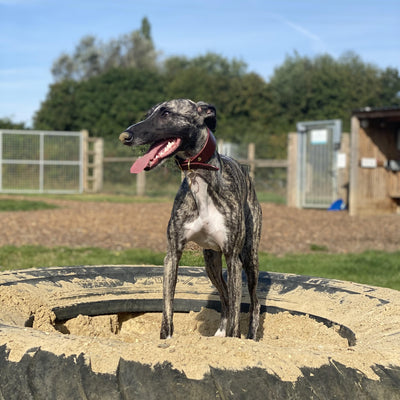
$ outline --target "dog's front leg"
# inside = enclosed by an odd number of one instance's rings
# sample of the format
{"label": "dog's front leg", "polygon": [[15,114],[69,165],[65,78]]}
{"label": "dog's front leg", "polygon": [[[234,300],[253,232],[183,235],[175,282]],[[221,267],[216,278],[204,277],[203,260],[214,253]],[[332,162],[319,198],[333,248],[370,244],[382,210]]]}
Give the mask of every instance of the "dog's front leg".
{"label": "dog's front leg", "polygon": [[163,311],[161,329],[160,334],[160,338],[163,339],[171,338],[173,334],[173,303],[175,291],[177,280],[178,266],[181,255],[181,253],[172,252],[169,250],[164,260],[163,287]]}
{"label": "dog's front leg", "polygon": [[182,255],[186,240],[180,233],[182,232],[180,219],[176,217],[177,212],[172,211],[174,216],[170,219],[167,230],[167,252],[164,261],[163,286],[163,312],[160,335],[161,339],[171,338],[173,334],[173,303],[177,279],[179,261]]}
{"label": "dog's front leg", "polygon": [[232,337],[240,337],[240,326],[239,322],[240,318],[240,309],[242,293],[242,263],[240,260],[239,255],[235,251],[233,254],[225,255],[227,263],[228,283],[229,308],[228,313],[228,319],[227,336]]}

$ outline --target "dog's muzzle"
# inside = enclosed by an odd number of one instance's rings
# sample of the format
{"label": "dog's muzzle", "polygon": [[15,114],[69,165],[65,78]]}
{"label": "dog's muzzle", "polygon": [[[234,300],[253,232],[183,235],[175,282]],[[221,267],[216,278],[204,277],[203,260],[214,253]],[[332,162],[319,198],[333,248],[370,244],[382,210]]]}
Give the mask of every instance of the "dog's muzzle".
{"label": "dog's muzzle", "polygon": [[128,145],[132,145],[133,139],[133,134],[125,131],[120,134],[119,139],[123,144]]}

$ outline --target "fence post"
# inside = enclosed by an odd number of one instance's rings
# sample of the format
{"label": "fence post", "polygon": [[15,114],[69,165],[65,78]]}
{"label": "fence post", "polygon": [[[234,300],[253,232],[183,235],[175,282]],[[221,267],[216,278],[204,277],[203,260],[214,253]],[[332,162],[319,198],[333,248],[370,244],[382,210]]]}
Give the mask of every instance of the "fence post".
{"label": "fence post", "polygon": [[[88,130],[82,130],[83,144],[82,142],[83,147],[82,151],[83,155],[83,172],[82,176],[83,182],[83,191],[94,193],[102,191],[103,181],[104,141],[104,138],[90,138]],[[90,146],[92,143],[93,145],[91,150]]]}
{"label": "fence post", "polygon": [[299,207],[299,195],[297,174],[298,168],[297,166],[298,162],[298,136],[297,132],[293,132],[288,134],[288,146],[287,155],[288,159],[287,172],[287,197],[286,202],[288,207]]}
{"label": "fence post", "polygon": [[88,130],[84,129],[85,130],[81,130],[82,138],[82,182],[83,192],[87,192],[88,190],[88,178],[87,180],[88,174],[88,142],[89,134]]}
{"label": "fence post", "polygon": [[349,204],[349,183],[350,161],[349,163],[350,157],[350,134],[348,133],[342,132],[341,139],[340,147],[339,151],[345,159],[345,165],[338,165],[337,178],[337,198],[342,198],[348,206]]}
{"label": "fence post", "polygon": [[250,176],[254,181],[255,173],[255,144],[253,143],[249,143],[248,146],[248,160],[250,167]]}
{"label": "fence post", "polygon": [[94,151],[93,166],[93,192],[97,193],[102,190],[103,182],[103,164],[104,142],[104,138],[96,138],[94,142],[93,151]]}
{"label": "fence post", "polygon": [[143,196],[145,195],[146,179],[146,173],[147,172],[143,171],[137,174],[136,187],[137,195],[139,196]]}
{"label": "fence post", "polygon": [[350,161],[349,184],[349,215],[353,216],[357,215],[359,206],[358,185],[358,155],[359,143],[360,121],[356,116],[352,116],[351,119],[350,147]]}

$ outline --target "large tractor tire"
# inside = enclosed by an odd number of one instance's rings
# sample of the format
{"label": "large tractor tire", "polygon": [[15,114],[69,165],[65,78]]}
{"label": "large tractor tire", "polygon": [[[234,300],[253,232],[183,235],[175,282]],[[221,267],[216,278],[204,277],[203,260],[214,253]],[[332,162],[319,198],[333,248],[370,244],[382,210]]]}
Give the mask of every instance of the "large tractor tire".
{"label": "large tractor tire", "polygon": [[[164,351],[165,357],[155,364],[136,360],[135,354],[138,350],[134,342],[126,343],[110,339],[62,334],[54,329],[55,324],[81,315],[94,316],[121,313],[148,313],[162,311],[162,266],[117,266],[84,266],[45,268],[0,273],[0,399],[164,399],[400,399],[400,292],[393,290],[334,280],[295,275],[264,272],[260,273],[258,293],[263,313],[285,313],[309,318],[335,331],[346,343],[345,349],[321,346],[311,354],[309,349],[276,349],[270,345],[268,360],[261,359],[241,368],[223,364],[215,365],[211,355],[208,369],[201,378],[187,377],[185,364],[171,364],[168,357],[170,342],[160,340],[154,346],[155,351]],[[197,267],[180,267],[174,305],[175,312],[199,311],[203,307],[219,310],[219,297],[202,269]],[[242,349],[249,345],[253,352],[252,361],[257,360],[257,350],[261,344],[243,339],[218,341],[221,352],[232,346]],[[247,311],[249,301],[244,278],[242,308]],[[110,357],[110,366],[103,370],[97,367],[99,359]],[[195,348],[182,349],[177,346],[175,350],[191,354]],[[222,338],[207,338],[208,342],[200,341],[204,345]]]}

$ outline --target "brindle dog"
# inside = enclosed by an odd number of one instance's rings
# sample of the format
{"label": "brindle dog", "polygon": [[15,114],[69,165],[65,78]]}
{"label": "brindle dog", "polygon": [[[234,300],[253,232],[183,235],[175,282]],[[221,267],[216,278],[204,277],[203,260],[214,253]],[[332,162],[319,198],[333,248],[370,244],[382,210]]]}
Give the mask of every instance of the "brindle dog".
{"label": "brindle dog", "polygon": [[[176,196],[167,230],[168,245],[164,265],[163,296],[163,313],[160,336],[163,340],[173,335],[173,302],[177,280],[178,266],[185,244],[189,241],[194,241],[203,248],[206,271],[211,281],[218,290],[221,300],[221,321],[215,336],[225,336],[240,337],[239,322],[242,288],[242,266],[246,273],[250,298],[250,320],[247,338],[255,340],[259,322],[260,307],[256,293],[259,272],[258,263],[258,248],[261,230],[261,208],[257,200],[254,188],[246,169],[233,159],[219,154],[216,150],[216,142],[212,132],[216,127],[216,110],[213,106],[203,102],[196,103],[187,99],[176,99],[156,105],[148,113],[144,120],[127,128],[120,136],[120,140],[126,145],[133,146],[151,144],[149,151],[135,162],[131,169],[132,174],[152,169],[165,159],[174,156],[181,169],[185,171],[185,177]],[[225,257],[227,265],[227,283],[222,276],[222,253]]]}

